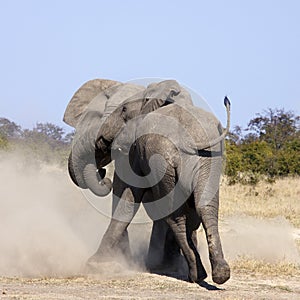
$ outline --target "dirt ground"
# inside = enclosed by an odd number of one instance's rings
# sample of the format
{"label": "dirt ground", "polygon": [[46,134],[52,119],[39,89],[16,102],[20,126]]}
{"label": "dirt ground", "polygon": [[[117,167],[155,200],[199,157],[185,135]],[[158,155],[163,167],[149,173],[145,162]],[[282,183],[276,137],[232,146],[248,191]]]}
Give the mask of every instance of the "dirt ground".
{"label": "dirt ground", "polygon": [[0,299],[94,299],[226,299],[300,299],[300,277],[280,277],[272,279],[246,275],[233,274],[231,279],[222,286],[218,286],[208,280],[201,286],[170,277],[145,273],[130,273],[113,276],[109,278],[101,278],[101,276],[82,276],[67,278],[50,278],[38,279],[10,278],[0,277]]}
{"label": "dirt ground", "polygon": [[[129,227],[129,236],[133,254],[137,267],[126,266],[122,268],[112,264],[103,265],[97,275],[84,272],[82,267],[90,256],[95,252],[107,227],[111,213],[111,198],[102,199],[76,189],[65,172],[50,166],[30,167],[12,153],[12,157],[7,157],[0,162],[0,182],[5,182],[0,189],[0,299],[176,299],[300,299],[300,231],[299,214],[300,178],[283,180],[273,185],[262,184],[258,187],[230,186],[222,186],[220,217],[220,232],[225,256],[232,270],[231,279],[223,285],[217,286],[211,280],[210,276],[201,286],[171,277],[146,273],[142,263],[147,252],[152,224],[141,211]],[[210,267],[204,231],[200,227],[199,234],[199,251],[204,265],[209,274]],[[18,188],[14,185],[17,178]]]}

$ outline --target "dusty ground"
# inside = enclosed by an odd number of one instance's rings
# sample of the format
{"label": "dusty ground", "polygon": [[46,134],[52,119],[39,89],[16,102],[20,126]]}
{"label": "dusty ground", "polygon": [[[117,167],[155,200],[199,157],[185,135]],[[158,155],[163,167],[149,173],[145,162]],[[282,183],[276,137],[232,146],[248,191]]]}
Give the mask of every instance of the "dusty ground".
{"label": "dusty ground", "polygon": [[0,278],[0,299],[94,299],[226,299],[300,299],[300,277],[280,277],[272,279],[254,276],[234,274],[228,282],[221,286],[216,286],[209,280],[202,286],[175,279],[170,277],[144,273],[129,273],[125,275],[115,276],[108,278],[81,276],[69,278],[54,278],[36,279],[14,278]]}
{"label": "dusty ground", "polygon": [[[0,182],[4,182],[0,189],[0,299],[149,299],[300,299],[300,197],[300,177],[281,180],[272,185],[262,182],[255,187],[238,185],[233,186],[221,185],[220,231],[224,252],[232,270],[232,278],[222,286],[215,286],[210,278],[201,286],[170,277],[145,273],[141,265],[133,271],[130,266],[119,270],[110,264],[105,266],[101,275],[87,275],[82,271],[82,266],[95,251],[108,224],[111,208],[111,198],[103,199],[96,198],[75,188],[64,171],[49,166],[31,167],[25,161],[13,155],[0,160]],[[129,227],[129,235],[135,259],[140,263],[146,255],[151,227],[151,222],[145,220],[142,213]],[[203,262],[209,274],[209,265],[207,247],[203,230],[199,229],[199,249]],[[16,179],[19,185],[16,189]]]}

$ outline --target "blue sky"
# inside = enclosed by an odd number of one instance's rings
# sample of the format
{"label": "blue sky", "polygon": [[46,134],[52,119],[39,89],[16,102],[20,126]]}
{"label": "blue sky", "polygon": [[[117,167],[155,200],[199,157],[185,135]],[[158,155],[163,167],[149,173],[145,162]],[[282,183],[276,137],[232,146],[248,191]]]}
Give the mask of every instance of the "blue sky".
{"label": "blue sky", "polygon": [[237,1],[158,0],[62,1],[6,1],[0,1],[0,66],[1,72],[0,117],[6,117],[26,128],[31,128],[38,122],[51,122],[70,130],[71,128],[63,125],[62,118],[66,105],[73,94],[85,81],[95,78],[105,78],[123,81],[147,77],[173,78],[191,88],[204,97],[225,126],[225,113],[222,102],[224,95],[228,95],[232,102],[232,124],[244,126],[256,113],[268,108],[283,108],[300,113],[300,1],[253,0]]}

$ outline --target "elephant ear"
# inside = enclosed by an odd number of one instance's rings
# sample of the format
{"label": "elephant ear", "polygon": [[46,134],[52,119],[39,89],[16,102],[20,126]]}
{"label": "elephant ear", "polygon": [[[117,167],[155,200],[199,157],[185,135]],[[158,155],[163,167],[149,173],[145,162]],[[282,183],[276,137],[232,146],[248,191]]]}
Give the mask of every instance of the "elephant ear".
{"label": "elephant ear", "polygon": [[[116,81],[104,79],[95,79],[87,82],[82,85],[75,93],[68,104],[64,114],[63,121],[67,124],[75,128],[76,128],[77,123],[83,113],[87,108],[94,98],[102,92],[111,87],[120,83]],[[100,99],[96,99],[97,105],[98,109],[102,109],[102,114],[104,109],[107,97],[97,97]]]}

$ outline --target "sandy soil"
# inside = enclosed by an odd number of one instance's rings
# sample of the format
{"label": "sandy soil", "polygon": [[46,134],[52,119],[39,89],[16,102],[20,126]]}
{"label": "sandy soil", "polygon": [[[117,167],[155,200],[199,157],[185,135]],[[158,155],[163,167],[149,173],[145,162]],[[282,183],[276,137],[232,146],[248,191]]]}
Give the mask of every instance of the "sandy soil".
{"label": "sandy soil", "polygon": [[229,299],[300,299],[300,277],[293,278],[281,277],[273,279],[234,274],[228,282],[221,286],[217,286],[208,280],[201,286],[173,278],[159,275],[144,273],[129,273],[102,279],[101,276],[81,276],[69,278],[52,278],[38,279],[10,278],[0,277],[0,299],[110,299]]}
{"label": "sandy soil", "polygon": [[[287,203],[277,217],[271,219],[259,214],[258,217],[243,214],[237,210],[239,202],[234,202],[228,211],[238,211],[238,213],[220,218],[220,230],[225,256],[229,263],[235,263],[231,278],[228,282],[221,286],[214,285],[210,278],[201,286],[170,277],[145,273],[142,264],[133,270],[130,266],[120,270],[111,264],[106,264],[99,275],[88,275],[82,271],[82,266],[95,251],[108,224],[111,208],[111,197],[101,200],[90,193],[83,193],[75,188],[64,171],[46,166],[34,167],[12,154],[0,160],[0,181],[5,183],[0,189],[0,299],[170,299],[300,299],[300,272],[294,270],[288,264],[300,265],[299,243],[300,237],[300,227],[294,228],[284,216],[295,215],[294,220],[298,217],[297,206],[299,193],[294,195],[294,202],[291,202],[290,186],[299,186],[295,183],[285,186],[286,196],[275,192],[270,205],[265,205],[263,192],[261,200],[250,198],[234,190],[223,199],[232,198],[232,194],[241,194],[251,210],[260,205],[260,211],[265,211],[272,204],[274,208],[281,203]],[[136,263],[141,264],[146,255],[150,237],[151,223],[141,212],[129,227],[129,236]],[[200,255],[206,270],[210,271],[207,247],[203,230],[199,229]],[[255,261],[276,264],[270,270],[263,264],[251,266],[236,263],[242,257],[249,257]],[[276,267],[278,262],[284,262],[280,270]],[[258,273],[259,266],[264,273]],[[292,277],[286,274],[299,274]],[[17,179],[18,188],[14,185]]]}

